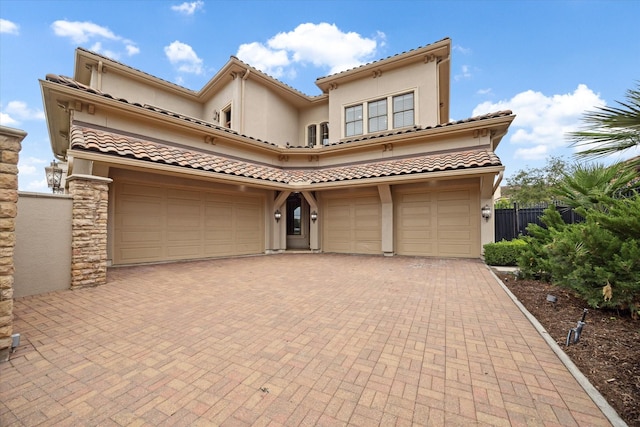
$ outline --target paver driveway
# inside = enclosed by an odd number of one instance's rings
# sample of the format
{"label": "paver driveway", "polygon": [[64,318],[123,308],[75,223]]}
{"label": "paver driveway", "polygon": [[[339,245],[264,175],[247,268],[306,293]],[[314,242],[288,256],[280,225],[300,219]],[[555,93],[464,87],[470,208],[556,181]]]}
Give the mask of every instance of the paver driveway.
{"label": "paver driveway", "polygon": [[22,333],[22,344],[9,362],[0,365],[0,425],[25,425],[364,425],[610,425],[604,416],[480,261],[471,260],[294,254],[110,269],[108,285],[76,291],[63,291],[15,300],[15,331]]}

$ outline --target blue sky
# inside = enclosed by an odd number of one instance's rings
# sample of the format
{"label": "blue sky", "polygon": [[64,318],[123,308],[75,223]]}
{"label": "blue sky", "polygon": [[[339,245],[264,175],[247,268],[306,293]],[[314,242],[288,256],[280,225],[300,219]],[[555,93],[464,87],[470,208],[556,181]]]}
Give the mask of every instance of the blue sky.
{"label": "blue sky", "polygon": [[50,73],[73,76],[74,49],[79,46],[90,49],[151,74],[197,91],[234,55],[310,96],[320,93],[314,79],[342,70],[451,37],[453,45],[451,81],[451,120],[511,108],[518,116],[497,151],[506,167],[506,176],[524,168],[544,166],[547,156],[572,156],[563,133],[578,128],[583,111],[625,100],[625,92],[640,82],[640,0],[580,1],[373,1],[231,1],[146,1],[118,0],[106,1],[0,0],[0,124],[28,131],[20,156],[18,185],[22,191],[47,192],[43,169],[52,159],[38,81]]}

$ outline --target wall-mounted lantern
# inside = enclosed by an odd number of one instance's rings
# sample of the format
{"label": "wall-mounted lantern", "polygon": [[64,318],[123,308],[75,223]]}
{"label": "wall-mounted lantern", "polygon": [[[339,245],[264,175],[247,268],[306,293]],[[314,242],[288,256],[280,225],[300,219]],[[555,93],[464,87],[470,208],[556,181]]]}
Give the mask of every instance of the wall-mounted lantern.
{"label": "wall-mounted lantern", "polygon": [[280,211],[278,210],[277,209],[274,213],[274,218],[278,223],[282,216],[282,215]]}
{"label": "wall-mounted lantern", "polygon": [[487,221],[490,219],[491,215],[491,208],[488,206],[490,205],[484,205],[486,206],[482,207],[481,212],[482,217]]}
{"label": "wall-mounted lantern", "polygon": [[311,220],[315,223],[318,217],[318,213],[316,211],[312,211],[310,215]]}
{"label": "wall-mounted lantern", "polygon": [[54,159],[49,167],[45,167],[45,171],[48,187],[51,188],[54,194],[59,193],[63,193],[64,189],[61,188],[63,170]]}

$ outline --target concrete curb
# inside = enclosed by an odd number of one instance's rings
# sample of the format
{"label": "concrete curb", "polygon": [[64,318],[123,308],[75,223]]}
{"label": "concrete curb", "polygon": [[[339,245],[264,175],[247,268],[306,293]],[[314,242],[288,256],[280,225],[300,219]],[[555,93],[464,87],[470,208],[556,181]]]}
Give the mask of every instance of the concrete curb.
{"label": "concrete curb", "polygon": [[593,385],[589,381],[538,321],[524,306],[508,288],[497,276],[494,272],[491,267],[487,266],[489,271],[502,288],[526,317],[563,363],[585,391],[599,408],[614,427],[629,427],[626,423]]}

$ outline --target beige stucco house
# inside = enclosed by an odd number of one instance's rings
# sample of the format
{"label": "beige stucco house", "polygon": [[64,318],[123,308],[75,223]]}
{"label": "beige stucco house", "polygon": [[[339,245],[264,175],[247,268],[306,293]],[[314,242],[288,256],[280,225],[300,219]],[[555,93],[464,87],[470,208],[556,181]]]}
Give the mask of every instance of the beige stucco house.
{"label": "beige stucco house", "polygon": [[290,249],[345,253],[479,258],[483,244],[493,240],[493,222],[482,219],[481,208],[492,204],[504,167],[494,152],[515,116],[509,110],[451,122],[449,118],[451,40],[445,39],[432,44],[316,80],[322,95],[308,96],[232,57],[200,91],[192,91],[81,48],[76,50],[74,78],[49,74],[41,84],[53,152],[57,159],[68,162],[67,186],[74,199],[74,253],[85,272],[96,267],[239,255],[272,253]]}

